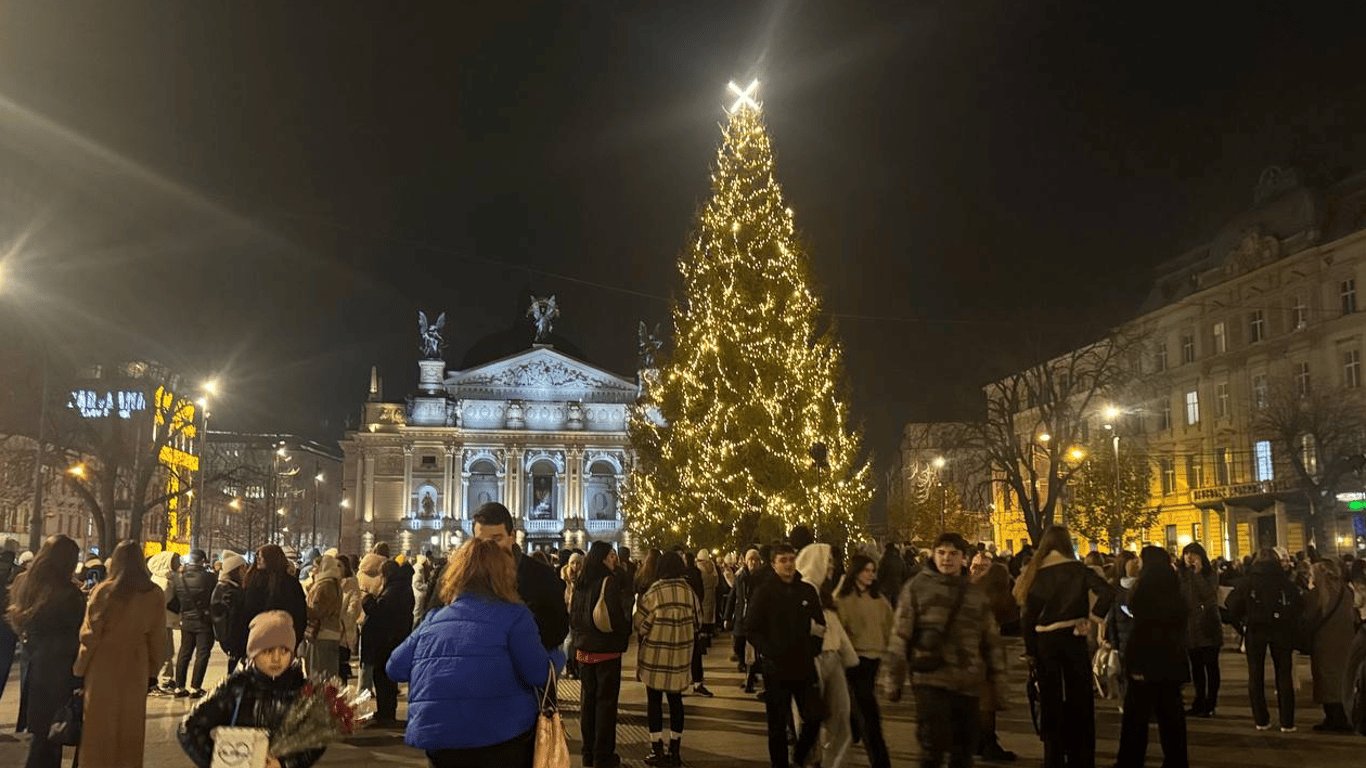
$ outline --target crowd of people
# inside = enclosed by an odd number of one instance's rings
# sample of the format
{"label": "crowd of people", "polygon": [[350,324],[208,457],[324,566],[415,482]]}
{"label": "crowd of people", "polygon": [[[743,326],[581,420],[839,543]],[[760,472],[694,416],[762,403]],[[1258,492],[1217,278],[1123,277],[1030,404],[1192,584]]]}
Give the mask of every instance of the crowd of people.
{"label": "crowd of people", "polygon": [[[8,547],[0,555],[0,664],[6,672],[21,647],[19,729],[32,733],[26,768],[59,768],[63,751],[48,737],[50,724],[75,690],[83,691],[85,710],[82,768],[141,766],[148,696],[197,700],[178,733],[190,762],[209,768],[218,725],[276,728],[309,676],[335,677],[375,694],[377,727],[398,727],[399,684],[407,683],[405,738],[438,768],[532,764],[536,718],[562,678],[579,680],[582,765],[609,768],[622,763],[615,738],[624,659],[634,639],[636,680],[645,688],[650,767],[682,765],[685,694],[710,697],[701,659],[724,632],[744,690],[764,701],[771,765],[836,766],[860,743],[873,768],[890,766],[879,700],[899,701],[908,679],[916,706],[920,761],[925,767],[1015,760],[996,732],[996,713],[1028,704],[1043,746],[1045,768],[1094,766],[1097,695],[1121,699],[1118,768],[1144,765],[1150,722],[1157,721],[1164,767],[1187,766],[1186,719],[1215,717],[1220,703],[1220,648],[1235,638],[1247,664],[1255,728],[1274,727],[1265,694],[1265,657],[1272,656],[1279,730],[1296,730],[1293,653],[1310,655],[1314,700],[1324,711],[1315,731],[1363,731],[1357,696],[1366,650],[1366,578],[1361,560],[1266,549],[1242,561],[1212,560],[1198,543],[1175,555],[1160,547],[1079,558],[1068,530],[1057,525],[1020,553],[1003,553],[945,532],[927,549],[889,544],[881,551],[844,552],[798,526],[787,539],[726,554],[652,549],[638,562],[626,548],[595,541],[586,551],[525,553],[515,544],[513,516],[494,502],[474,512],[472,539],[443,558],[407,557],[381,542],[362,557],[313,551],[296,564],[273,543],[251,554],[159,553],[145,560],[138,544],[123,542],[107,560],[85,558],[70,537],[52,536],[33,557]],[[203,686],[215,644],[228,659],[228,677],[209,695]],[[316,750],[269,757],[269,768],[308,768],[323,752]],[[1010,663],[1026,665],[1029,685],[1013,691],[1005,680]],[[1014,662],[1003,638],[1019,636],[1023,655]]]}

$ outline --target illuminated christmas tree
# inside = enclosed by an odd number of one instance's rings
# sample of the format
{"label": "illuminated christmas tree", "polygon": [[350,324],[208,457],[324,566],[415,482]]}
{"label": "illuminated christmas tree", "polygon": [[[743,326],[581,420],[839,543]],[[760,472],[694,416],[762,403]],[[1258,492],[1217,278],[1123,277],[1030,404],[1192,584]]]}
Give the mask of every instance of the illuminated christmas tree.
{"label": "illuminated christmas tree", "polygon": [[860,432],[850,428],[842,349],[812,287],[810,267],[775,175],[772,147],[750,85],[731,109],[712,177],[712,196],[700,213],[678,265],[685,285],[684,297],[675,307],[673,348],[658,370],[646,372],[643,399],[631,418],[630,433],[638,457],[622,498],[633,527],[655,544],[736,545],[783,536],[797,523],[809,524],[819,540],[842,544],[859,530],[871,498],[868,463],[862,455]]}

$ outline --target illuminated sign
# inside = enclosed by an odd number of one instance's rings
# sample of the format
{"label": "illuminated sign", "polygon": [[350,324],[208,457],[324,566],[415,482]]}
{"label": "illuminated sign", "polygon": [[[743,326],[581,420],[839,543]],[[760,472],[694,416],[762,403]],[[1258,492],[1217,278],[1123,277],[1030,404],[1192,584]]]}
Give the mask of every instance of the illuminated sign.
{"label": "illuminated sign", "polygon": [[78,410],[84,418],[106,418],[114,414],[123,419],[130,419],[133,412],[142,411],[148,407],[143,392],[135,390],[98,392],[93,390],[76,390],[71,393],[71,399],[67,407]]}

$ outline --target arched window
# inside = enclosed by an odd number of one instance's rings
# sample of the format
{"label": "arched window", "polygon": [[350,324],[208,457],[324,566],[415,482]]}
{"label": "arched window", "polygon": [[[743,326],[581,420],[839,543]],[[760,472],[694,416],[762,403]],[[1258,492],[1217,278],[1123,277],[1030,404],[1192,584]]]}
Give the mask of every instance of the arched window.
{"label": "arched window", "polygon": [[585,484],[586,520],[614,520],[618,519],[617,496],[617,480],[614,467],[606,461],[599,460],[590,465]]}

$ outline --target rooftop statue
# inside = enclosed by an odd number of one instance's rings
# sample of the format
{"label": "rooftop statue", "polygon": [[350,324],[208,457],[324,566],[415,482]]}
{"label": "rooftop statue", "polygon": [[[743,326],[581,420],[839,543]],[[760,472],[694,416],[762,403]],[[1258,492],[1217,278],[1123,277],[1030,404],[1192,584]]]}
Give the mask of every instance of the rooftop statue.
{"label": "rooftop statue", "polygon": [[419,337],[419,348],[425,359],[439,359],[446,346],[441,334],[446,321],[446,315],[443,311],[434,324],[430,325],[424,311],[418,311]]}
{"label": "rooftop statue", "polygon": [[557,306],[556,298],[553,294],[547,299],[543,299],[532,296],[532,302],[527,312],[527,316],[531,317],[536,329],[535,343],[548,343],[552,328],[552,322],[560,313]]}
{"label": "rooftop statue", "polygon": [[640,321],[638,328],[638,352],[642,369],[652,369],[656,367],[656,355],[663,345],[659,323],[655,327],[653,333],[650,332],[647,325],[644,321]]}

